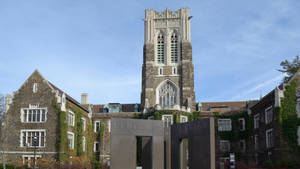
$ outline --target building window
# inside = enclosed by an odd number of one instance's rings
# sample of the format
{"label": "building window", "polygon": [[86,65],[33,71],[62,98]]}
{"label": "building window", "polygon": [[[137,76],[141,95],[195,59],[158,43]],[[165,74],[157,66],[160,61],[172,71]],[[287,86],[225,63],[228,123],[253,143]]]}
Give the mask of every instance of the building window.
{"label": "building window", "polygon": [[231,131],[232,127],[231,126],[231,119],[218,119],[218,131]]}
{"label": "building window", "polygon": [[254,129],[258,129],[259,127],[259,122],[260,118],[259,114],[256,114],[254,117]]}
{"label": "building window", "polygon": [[100,126],[101,128],[100,121],[95,121],[94,124],[94,132],[98,133],[99,131],[100,133]]}
{"label": "building window", "polygon": [[273,111],[272,107],[270,107],[266,109],[265,112],[265,123],[268,124],[272,122],[273,118]]}
{"label": "building window", "polygon": [[82,128],[84,132],[86,129],[86,122],[85,118],[81,118],[82,122],[83,127],[82,125],[83,128]]}
{"label": "building window", "polygon": [[163,64],[164,62],[164,36],[160,33],[157,38],[157,61],[159,64]]}
{"label": "building window", "polygon": [[178,101],[177,96],[178,95],[176,86],[170,82],[168,81],[162,85],[159,89],[158,91],[159,93],[159,104],[161,107],[162,108],[171,108],[175,105],[176,105]]}
{"label": "building window", "polygon": [[94,152],[99,152],[100,148],[100,146],[99,142],[94,142]]}
{"label": "building window", "polygon": [[69,110],[68,113],[67,120],[69,125],[71,126],[75,126],[75,116],[73,112]]}
{"label": "building window", "polygon": [[30,168],[33,163],[34,157],[36,160],[41,159],[41,155],[22,155],[23,165],[26,165]]}
{"label": "building window", "polygon": [[38,108],[38,105],[37,108],[31,108],[31,105],[30,108],[21,108],[21,122],[26,123],[42,123],[46,122],[46,120],[47,108]]}
{"label": "building window", "polygon": [[258,150],[258,146],[259,148],[258,143],[258,135],[254,135],[254,146],[255,150]]}
{"label": "building window", "polygon": [[177,32],[173,32],[173,34],[171,36],[171,62],[174,63],[178,63],[178,37],[176,33]]}
{"label": "building window", "polygon": [[240,150],[243,152],[247,151],[246,150],[246,141],[244,140],[240,140]]}
{"label": "building window", "polygon": [[266,147],[269,148],[273,147],[273,131],[274,130],[270,129],[266,131]]}
{"label": "building window", "polygon": [[164,124],[164,127],[170,127],[173,123],[173,115],[162,115],[162,120]]}
{"label": "building window", "polygon": [[245,130],[245,119],[243,118],[239,118],[239,128],[242,132],[243,131]]}
{"label": "building window", "polygon": [[176,75],[177,73],[177,68],[175,67],[173,67],[172,70],[173,75]]}
{"label": "building window", "polygon": [[38,88],[38,84],[36,83],[34,83],[33,86],[33,93],[36,93]]}
{"label": "building window", "polygon": [[41,130],[21,130],[21,147],[35,147],[33,146],[40,147],[45,147],[46,133],[47,132],[43,129],[39,129]]}
{"label": "building window", "polygon": [[158,73],[159,75],[163,75],[163,68],[161,67],[158,68]]}
{"label": "building window", "polygon": [[230,150],[230,142],[227,140],[220,140],[220,151],[223,152],[229,152]]}
{"label": "building window", "polygon": [[180,122],[183,123],[188,122],[188,120],[187,116],[180,116]]}
{"label": "building window", "polygon": [[82,149],[84,153],[86,149],[86,139],[84,135],[82,138]]}
{"label": "building window", "polygon": [[70,149],[74,149],[74,133],[70,132],[68,132],[68,139],[69,147]]}

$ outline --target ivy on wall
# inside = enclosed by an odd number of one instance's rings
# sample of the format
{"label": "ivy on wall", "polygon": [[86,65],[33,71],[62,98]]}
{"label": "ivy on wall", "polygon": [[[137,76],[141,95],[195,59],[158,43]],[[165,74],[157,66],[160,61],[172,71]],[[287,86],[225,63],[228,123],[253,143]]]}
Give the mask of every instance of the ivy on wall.
{"label": "ivy on wall", "polygon": [[281,107],[276,110],[279,114],[277,117],[278,121],[281,126],[282,130],[282,135],[284,139],[288,144],[289,147],[292,152],[300,152],[300,147],[298,144],[298,137],[297,133],[298,127],[300,124],[300,120],[297,116],[297,111],[296,107],[297,103],[296,93],[296,89],[298,85],[298,81],[295,79],[285,86],[284,97],[281,102]]}
{"label": "ivy on wall", "polygon": [[[219,115],[218,113],[214,113],[218,120],[219,119],[231,119],[232,129],[231,131],[218,131],[218,127],[216,126],[216,131],[222,140],[228,140],[232,142],[240,140],[247,139],[252,134],[253,130],[253,119],[252,117],[248,115],[247,111],[245,111],[243,112],[231,115]],[[245,121],[245,130],[240,130],[240,128],[239,126],[241,125],[239,121],[240,118],[243,118]],[[215,124],[217,125],[217,123]]]}
{"label": "ivy on wall", "polygon": [[176,123],[180,123],[180,116],[186,116],[188,119],[188,121],[197,120],[201,119],[201,113],[199,112],[193,112],[191,113],[179,111],[173,110],[158,110],[158,111],[146,113],[147,114],[137,113],[135,114],[133,118],[138,119],[148,119],[149,117],[153,117],[154,120],[162,120],[162,116],[165,115],[173,115],[173,122]]}
{"label": "ivy on wall", "polygon": [[[70,156],[76,157],[87,157],[87,159],[93,160],[94,156],[93,151],[93,142],[95,138],[94,137],[91,120],[87,117],[85,118],[86,120],[86,131],[83,131],[83,123],[81,118],[83,117],[83,111],[77,106],[71,103],[66,102],[68,103],[66,105],[67,109],[71,109],[74,112],[75,116],[75,126],[69,126],[67,123],[67,114],[65,111],[61,111],[58,105],[54,99],[53,104],[53,106],[55,110],[58,114],[59,120],[59,137],[58,141],[57,148],[59,152],[58,158],[60,162],[64,163],[64,162],[68,161]],[[68,139],[68,135],[67,133],[70,128],[73,133],[74,133],[74,150],[70,150],[69,148]],[[83,136],[85,136],[86,140],[85,147],[85,152],[83,152],[83,145],[82,140],[83,142]]]}
{"label": "ivy on wall", "polygon": [[55,100],[53,100],[52,103],[54,109],[57,113],[59,118],[59,134],[57,148],[59,153],[58,156],[58,160],[61,162],[65,161],[68,157],[67,155],[68,149],[67,131],[68,131],[67,119],[67,115],[65,111],[61,111],[61,110],[57,104]]}

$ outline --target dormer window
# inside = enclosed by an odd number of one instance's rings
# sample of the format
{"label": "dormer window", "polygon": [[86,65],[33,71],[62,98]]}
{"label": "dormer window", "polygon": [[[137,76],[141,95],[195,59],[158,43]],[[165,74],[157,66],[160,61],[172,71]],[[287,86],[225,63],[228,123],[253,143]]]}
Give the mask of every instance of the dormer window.
{"label": "dormer window", "polygon": [[38,84],[36,83],[34,83],[33,86],[33,93],[36,93],[37,91]]}
{"label": "dormer window", "polygon": [[163,64],[164,62],[164,36],[160,33],[157,38],[157,61],[159,64]]}

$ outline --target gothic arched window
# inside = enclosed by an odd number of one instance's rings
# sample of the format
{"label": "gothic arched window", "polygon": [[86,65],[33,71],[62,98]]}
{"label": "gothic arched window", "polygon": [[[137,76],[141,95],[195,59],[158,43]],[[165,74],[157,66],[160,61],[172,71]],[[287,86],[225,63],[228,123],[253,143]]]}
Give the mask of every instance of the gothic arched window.
{"label": "gothic arched window", "polygon": [[171,36],[171,62],[174,63],[178,63],[178,37],[176,33],[177,32],[173,32]]}
{"label": "gothic arched window", "polygon": [[160,63],[164,63],[164,36],[160,33],[157,38],[157,62]]}
{"label": "gothic arched window", "polygon": [[171,108],[176,104],[178,104],[177,91],[177,89],[175,85],[168,81],[162,85],[159,89],[158,91],[159,93],[159,105],[163,108]]}

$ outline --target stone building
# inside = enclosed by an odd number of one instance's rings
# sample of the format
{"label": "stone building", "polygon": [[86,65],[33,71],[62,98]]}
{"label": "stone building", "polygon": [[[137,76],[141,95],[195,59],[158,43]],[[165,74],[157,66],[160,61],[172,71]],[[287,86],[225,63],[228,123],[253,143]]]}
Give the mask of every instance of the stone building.
{"label": "stone building", "polygon": [[165,109],[181,110],[190,112],[194,110],[195,97],[194,86],[194,68],[192,58],[192,49],[190,27],[190,20],[193,16],[190,16],[190,8],[182,8],[174,12],[167,9],[161,13],[153,10],[145,10],[144,47],[142,73],[142,84],[141,103],[144,113],[152,109],[160,110]]}
{"label": "stone building", "polygon": [[[229,153],[235,153],[238,160],[250,165],[261,165],[267,160],[275,161],[285,156],[284,149],[286,142],[280,133],[282,129],[275,117],[275,108],[280,107],[284,94],[284,85],[278,87],[258,101],[212,102],[200,102],[196,103],[194,87],[194,68],[192,58],[192,49],[190,27],[190,8],[182,8],[176,11],[166,10],[162,12],[151,10],[146,10],[144,19],[145,29],[142,74],[141,102],[130,104],[113,103],[103,104],[92,104],[88,102],[88,93],[82,94],[80,103],[48,81],[36,70],[13,96],[7,96],[7,102],[5,120],[1,132],[1,140],[0,152],[4,153],[8,163],[21,165],[33,159],[33,139],[37,140],[37,158],[43,158],[67,161],[74,157],[84,157],[90,160],[94,160],[109,164],[110,156],[110,133],[111,119],[115,117],[120,118],[146,118],[164,121],[165,132],[169,130],[170,126],[175,123],[181,123],[206,117],[215,117],[216,131],[216,161],[229,160]],[[297,108],[298,118],[300,118],[300,90],[296,88],[295,113]],[[298,144],[300,144],[300,125],[298,131]],[[300,159],[298,155],[294,155],[293,159]],[[166,146],[170,145],[169,141]]]}
{"label": "stone building", "polygon": [[[35,157],[37,159],[41,158],[45,159],[59,159],[62,161],[66,161],[73,156],[92,156],[91,152],[92,146],[89,142],[94,139],[94,138],[90,130],[91,126],[91,117],[88,111],[83,107],[74,99],[61,90],[56,87],[48,81],[36,70],[14,94],[9,103],[5,115],[4,123],[1,135],[1,151],[5,153],[5,159],[7,163],[21,165],[28,163]],[[34,151],[35,147],[37,153],[34,157]],[[77,123],[81,124],[79,130]]]}
{"label": "stone building", "polygon": [[249,146],[249,165],[256,166],[262,166],[267,160],[274,165],[283,165],[289,162],[296,162],[300,163],[300,114],[300,79],[300,72],[298,71],[289,81],[280,85],[263,97],[254,105],[249,108],[249,112],[253,120],[253,131]]}

